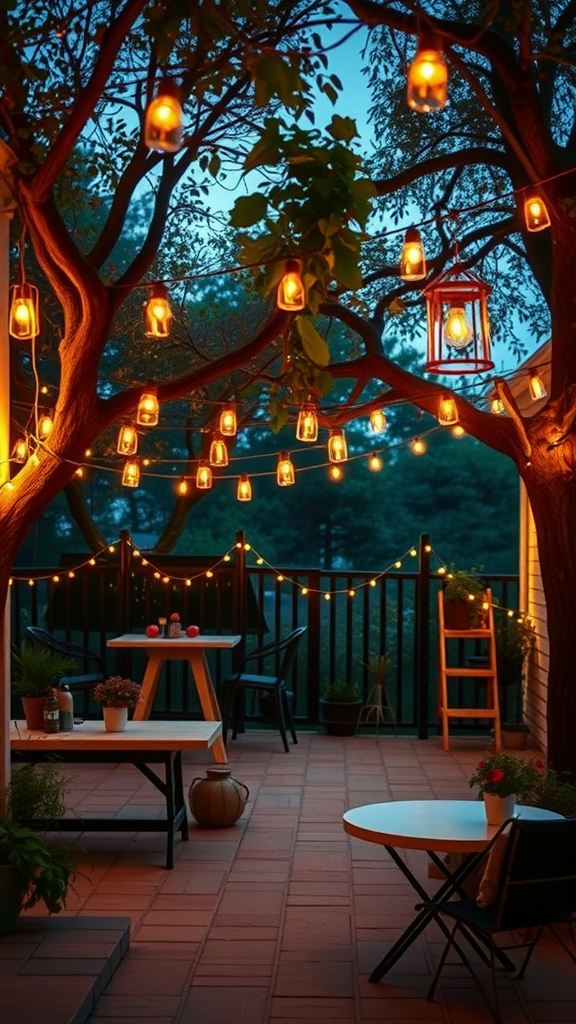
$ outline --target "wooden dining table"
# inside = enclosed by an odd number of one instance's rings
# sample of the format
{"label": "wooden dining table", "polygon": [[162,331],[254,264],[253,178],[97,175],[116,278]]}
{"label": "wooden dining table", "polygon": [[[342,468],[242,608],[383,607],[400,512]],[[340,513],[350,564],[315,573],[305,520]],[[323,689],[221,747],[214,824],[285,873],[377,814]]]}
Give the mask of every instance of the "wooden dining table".
{"label": "wooden dining table", "polygon": [[[107,647],[134,650],[144,650],[148,658],[142,682],[141,701],[136,708],[133,716],[135,721],[149,719],[151,714],[163,666],[166,661],[175,660],[183,660],[189,663],[198,694],[204,720],[222,722],[221,713],[211,677],[206,656],[206,650],[230,650],[239,644],[242,639],[240,635],[199,635],[195,637],[182,636],[176,637],[149,637],[144,634],[130,634],[122,635],[107,641]],[[215,761],[222,764],[228,762],[223,736],[219,735],[211,747]]]}

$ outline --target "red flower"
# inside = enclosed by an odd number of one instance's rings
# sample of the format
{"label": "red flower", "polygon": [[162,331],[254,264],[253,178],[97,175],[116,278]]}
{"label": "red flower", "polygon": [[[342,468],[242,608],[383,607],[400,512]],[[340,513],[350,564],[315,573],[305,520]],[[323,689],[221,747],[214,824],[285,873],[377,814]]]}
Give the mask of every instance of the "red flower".
{"label": "red flower", "polygon": [[478,768],[481,769],[485,768],[487,763],[486,760],[482,759],[478,762]]}
{"label": "red flower", "polygon": [[544,762],[540,759],[537,758],[533,760],[533,767],[539,770],[544,770],[545,766]]}
{"label": "red flower", "polygon": [[500,782],[504,779],[504,772],[500,769],[495,768],[488,772],[486,776],[486,779],[491,782],[496,784]]}

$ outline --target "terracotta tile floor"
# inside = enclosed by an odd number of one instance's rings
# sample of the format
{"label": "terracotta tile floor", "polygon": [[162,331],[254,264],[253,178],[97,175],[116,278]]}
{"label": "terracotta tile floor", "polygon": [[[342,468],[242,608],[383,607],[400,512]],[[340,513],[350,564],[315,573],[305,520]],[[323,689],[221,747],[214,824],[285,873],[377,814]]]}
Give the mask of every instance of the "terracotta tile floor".
{"label": "terracotta tile floor", "polygon": [[[176,868],[165,870],[164,837],[147,833],[83,834],[88,879],[82,879],[66,913],[94,916],[130,916],[132,923],[131,946],[90,1016],[90,1024],[132,1024],[136,1020],[158,1024],[315,1024],[330,1020],[338,1024],[448,1022],[452,1024],[482,1024],[491,1020],[486,1004],[463,966],[447,966],[435,1002],[426,1002],[426,991],[442,945],[439,932],[431,926],[379,985],[369,983],[366,976],[411,917],[416,895],[383,849],[345,836],[340,816],[348,807],[382,800],[420,798],[472,798],[466,779],[485,745],[478,739],[453,740],[451,752],[443,754],[439,740],[365,736],[342,739],[301,732],[298,745],[285,755],[277,733],[250,731],[228,746],[232,773],[251,789],[244,817],[232,827],[210,831],[193,824],[189,843],[178,843]],[[522,983],[503,977],[501,987],[505,1024],[575,1021],[576,970],[564,952],[551,940],[544,940]],[[128,803],[131,814],[162,813],[157,793],[131,765],[91,767],[69,766],[72,781],[69,798],[86,811],[108,813]],[[212,762],[206,754],[184,762],[187,786]],[[427,885],[426,855],[418,852],[409,855],[412,868]]]}

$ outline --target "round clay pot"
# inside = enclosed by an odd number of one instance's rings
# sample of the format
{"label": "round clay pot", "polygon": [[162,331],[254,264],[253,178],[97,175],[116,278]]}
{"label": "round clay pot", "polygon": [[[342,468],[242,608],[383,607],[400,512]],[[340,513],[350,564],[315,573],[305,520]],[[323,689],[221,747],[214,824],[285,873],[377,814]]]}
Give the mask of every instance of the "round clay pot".
{"label": "round clay pot", "polygon": [[244,784],[231,777],[231,770],[223,767],[208,768],[204,779],[197,778],[193,780],[189,792],[189,802],[191,813],[198,823],[204,826],[214,828],[226,827],[236,822],[243,812],[249,796],[249,790]]}
{"label": "round clay pot", "polygon": [[44,733],[44,708],[46,699],[44,696],[38,697],[23,697],[21,699],[28,730],[40,730]]}

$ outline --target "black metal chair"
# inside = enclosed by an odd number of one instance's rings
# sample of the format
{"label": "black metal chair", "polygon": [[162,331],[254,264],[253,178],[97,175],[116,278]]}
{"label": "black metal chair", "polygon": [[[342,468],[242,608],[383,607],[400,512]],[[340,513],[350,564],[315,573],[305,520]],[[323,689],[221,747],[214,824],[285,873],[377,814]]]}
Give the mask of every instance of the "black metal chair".
{"label": "black metal chair", "polygon": [[[294,743],[298,743],[287,690],[287,682],[297,651],[298,644],[308,628],[304,626],[296,629],[283,639],[272,642],[251,652],[245,656],[242,666],[236,674],[224,680],[222,684],[222,710],[224,742],[231,722],[232,727],[232,738],[236,739],[239,726],[243,718],[243,699],[246,690],[261,693],[269,693],[272,699],[285,751],[289,752],[286,727],[287,723]],[[275,675],[252,674],[245,671],[247,663],[267,659],[273,657],[278,668]]]}
{"label": "black metal chair", "polygon": [[[497,1024],[502,1022],[497,983],[497,962],[503,963],[502,950],[525,948],[527,952],[516,977],[523,977],[535,947],[546,926],[576,964],[576,956],[552,926],[570,922],[576,909],[576,818],[534,821],[517,818],[508,823],[509,833],[503,854],[496,845],[505,839],[502,828],[485,852],[486,857],[497,857],[501,865],[493,902],[481,907],[475,898],[461,894],[461,898],[427,902],[418,905],[418,909],[428,908],[436,914],[453,920],[454,924],[428,993],[431,1000],[450,948],[454,949],[470,972],[486,998]],[[494,1003],[492,1004],[465,951],[459,941],[463,937],[491,968]],[[496,934],[525,929],[526,933],[521,941],[496,944]],[[470,871],[477,869],[479,860],[478,856],[472,860]],[[510,970],[517,970],[509,960]]]}
{"label": "black metal chair", "polygon": [[[85,671],[78,673],[67,673],[62,677],[61,682],[69,687],[73,694],[77,691],[84,691],[84,714],[88,714],[89,691],[93,689],[97,683],[106,679],[108,675],[104,659],[97,653],[92,650],[63,639],[38,626],[27,626],[26,631],[26,638],[28,642],[32,642],[48,648],[58,654],[70,657],[78,660],[80,668]],[[85,670],[93,668],[90,672]]]}

